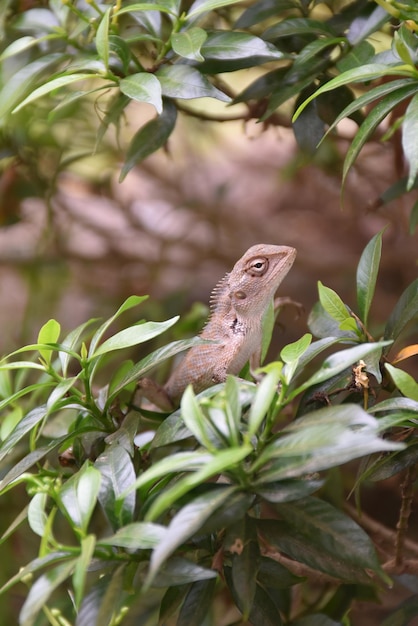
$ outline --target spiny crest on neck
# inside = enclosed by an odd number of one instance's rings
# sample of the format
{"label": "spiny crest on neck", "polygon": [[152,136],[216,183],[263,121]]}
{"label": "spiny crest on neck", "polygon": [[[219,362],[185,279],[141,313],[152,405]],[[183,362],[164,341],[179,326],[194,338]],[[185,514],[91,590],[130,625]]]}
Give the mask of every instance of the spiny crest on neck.
{"label": "spiny crest on neck", "polygon": [[216,311],[217,313],[220,309],[224,310],[229,303],[229,298],[230,290],[229,281],[230,273],[227,273],[224,277],[220,279],[213,289],[211,293],[209,301],[210,313],[211,317]]}

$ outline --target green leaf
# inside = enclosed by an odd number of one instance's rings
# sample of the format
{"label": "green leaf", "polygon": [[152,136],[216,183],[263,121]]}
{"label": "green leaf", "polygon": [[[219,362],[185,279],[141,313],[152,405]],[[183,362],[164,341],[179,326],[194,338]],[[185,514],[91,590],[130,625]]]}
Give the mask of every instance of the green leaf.
{"label": "green leaf", "polygon": [[93,556],[96,543],[96,536],[91,534],[81,540],[81,552],[76,564],[72,578],[74,591],[75,605],[77,609],[79,609],[83,600],[87,575],[91,561]]}
{"label": "green leaf", "polygon": [[182,585],[189,583],[194,583],[199,580],[204,580],[216,578],[217,573],[213,570],[201,566],[191,561],[184,558],[175,556],[170,558],[161,568],[153,582],[153,587],[162,587]]}
{"label": "green leaf", "polygon": [[99,577],[99,581],[91,588],[89,592],[84,598],[77,615],[76,626],[91,626],[95,625],[110,626],[113,620],[112,618],[119,612],[122,603],[125,598],[123,583],[126,565],[115,568],[110,574],[103,574]]}
{"label": "green leaf", "polygon": [[134,346],[149,340],[163,333],[178,321],[179,315],[164,322],[147,322],[138,324],[125,329],[117,333],[108,339],[102,344],[91,354],[90,358],[93,359],[100,355],[116,350],[122,349]]}
{"label": "green leaf", "polygon": [[410,191],[415,181],[418,171],[418,144],[417,140],[418,134],[418,94],[415,94],[411,100],[406,110],[402,128],[402,145],[405,156],[409,164],[409,174],[407,186],[407,190]]}
{"label": "green leaf", "polygon": [[262,57],[266,60],[275,60],[285,58],[285,55],[281,52],[273,45],[256,36],[241,32],[221,31],[209,32],[208,36],[201,49],[202,54],[205,59],[231,60],[255,57]]}
{"label": "green leaf", "polygon": [[225,6],[229,6],[239,1],[240,0],[195,0],[195,1],[190,8],[188,13],[185,19],[189,20],[204,13],[212,11]]}
{"label": "green leaf", "polygon": [[182,508],[172,519],[167,528],[167,533],[155,548],[151,557],[147,583],[150,584],[165,560],[175,552],[175,550],[191,537],[197,533],[209,516],[221,507],[226,505],[229,497],[235,492],[235,488],[222,486],[212,490],[192,500]]}
{"label": "green leaf", "polygon": [[37,617],[39,613],[46,604],[53,591],[71,575],[77,563],[77,558],[57,566],[47,572],[37,579],[30,589],[20,613],[19,618],[19,623],[25,626],[34,626]]}
{"label": "green leaf", "polygon": [[169,530],[164,526],[148,522],[135,522],[126,525],[119,529],[114,535],[98,541],[98,545],[122,547],[131,550],[149,550],[159,545]]}
{"label": "green leaf", "polygon": [[[39,332],[37,342],[41,344],[57,343],[59,338],[61,328],[59,323],[55,319],[51,319],[43,325]],[[41,356],[45,362],[49,365],[51,362],[52,354],[51,350],[46,350],[40,349],[39,351]]]}
{"label": "green leaf", "polygon": [[102,78],[99,74],[85,73],[81,73],[66,74],[50,80],[32,91],[19,105],[14,108],[12,112],[16,113],[24,107],[38,99],[50,93],[55,90],[81,80],[85,80],[99,77]]}
{"label": "green leaf", "polygon": [[353,52],[362,46],[360,45],[368,42],[364,41],[366,39],[375,32],[379,30],[390,18],[390,16],[386,10],[381,6],[377,6],[370,14],[362,15],[358,15],[351,23],[347,35],[348,40],[353,48],[352,47]]}
{"label": "green leaf", "polygon": [[297,18],[284,19],[267,29],[263,34],[263,38],[269,41],[273,41],[279,38],[297,35],[316,35],[334,38],[336,34],[325,22],[306,18]]}
{"label": "green leaf", "polygon": [[99,501],[113,529],[117,529],[126,524],[132,522],[135,508],[135,493],[132,489],[123,499],[121,495],[126,492],[133,486],[136,477],[135,472],[131,458],[128,452],[122,446],[115,444],[108,445],[105,451],[95,462],[94,467],[99,471],[101,476],[100,487],[98,494]]}
{"label": "green leaf", "polygon": [[385,366],[396,386],[401,392],[406,397],[418,402],[418,384],[412,376],[406,372],[387,363],[386,362]]}
{"label": "green leaf", "polygon": [[31,411],[20,421],[0,447],[0,463],[7,455],[23,437],[33,429],[39,422],[43,420],[46,414],[46,407],[45,405],[37,407]]}
{"label": "green leaf", "polygon": [[[250,624],[266,626],[282,626],[282,620],[280,614],[276,605],[273,601],[268,593],[261,587],[257,584],[252,608],[248,620]],[[241,612],[242,612],[241,598],[237,593],[233,584],[231,572],[231,568],[227,567],[224,567],[224,571],[225,579],[230,590],[234,601]]]}
{"label": "green leaf", "polygon": [[97,321],[96,319],[90,319],[73,330],[65,337],[61,344],[65,351],[58,351],[58,355],[61,365],[62,373],[65,378],[67,375],[69,363],[73,353],[78,347],[82,337],[86,329]]}
{"label": "green leaf", "polygon": [[322,340],[329,339],[335,343],[339,341],[354,343],[359,341],[359,330],[356,325],[356,333],[351,330],[344,330],[341,328],[343,324],[347,323],[351,318],[347,318],[344,323],[339,323],[326,312],[319,301],[313,306],[308,318],[308,326],[311,332]]}
{"label": "green leaf", "polygon": [[36,493],[29,502],[27,514],[29,526],[34,533],[41,537],[43,537],[45,533],[47,522],[47,515],[45,511],[48,499],[48,493]]}
{"label": "green leaf", "polygon": [[287,364],[291,364],[298,361],[306,352],[311,344],[312,340],[312,336],[310,333],[306,333],[298,340],[283,347],[280,353],[281,359]]}
{"label": "green leaf", "polygon": [[110,15],[113,10],[113,7],[108,7],[104,13],[96,33],[95,42],[98,54],[103,61],[106,68],[108,71],[109,65],[109,31]]}
{"label": "green leaf", "polygon": [[249,414],[247,435],[249,439],[257,432],[261,424],[266,417],[273,400],[277,392],[277,388],[281,373],[281,363],[275,363],[274,365],[263,378],[257,388],[256,394],[252,403]]}
{"label": "green leaf", "polygon": [[163,95],[171,98],[188,99],[207,97],[215,98],[224,102],[230,102],[231,98],[218,89],[213,86],[207,78],[196,69],[188,65],[184,65],[180,64],[162,66],[157,72],[156,76],[160,82]]}
{"label": "green leaf", "polygon": [[253,604],[257,586],[257,577],[260,558],[260,551],[257,538],[255,522],[253,518],[247,516],[228,529],[225,545],[226,551],[231,544],[235,550],[232,556],[231,578],[240,609],[243,614],[243,619],[248,620]]}
{"label": "green leaf", "polygon": [[159,81],[154,74],[146,72],[139,72],[141,73],[132,74],[120,81],[119,86],[122,93],[131,98],[137,101],[150,103],[154,106],[158,114],[162,114],[163,108],[161,86]]}
{"label": "green leaf", "polygon": [[260,533],[267,543],[296,560],[339,579],[358,583],[370,580],[364,570],[371,570],[383,575],[371,541],[366,533],[351,519],[324,501],[313,497],[309,497],[294,504],[284,504],[280,506],[280,515],[284,522],[264,519],[257,522]]}
{"label": "green leaf", "polygon": [[151,1],[149,2],[135,3],[124,7],[115,12],[115,15],[121,15],[125,13],[148,11],[158,11],[172,15],[177,17],[177,12],[173,12],[173,7],[168,1],[167,3],[161,2],[160,3]]}
{"label": "green leaf", "polygon": [[118,309],[114,315],[103,323],[98,329],[93,336],[90,344],[89,353],[89,357],[94,353],[99,342],[107,330],[121,314],[127,311],[140,304],[148,298],[148,296],[129,296]]}
{"label": "green leaf", "polygon": [[211,605],[215,590],[216,584],[216,578],[199,581],[193,583],[188,591],[184,601],[177,621],[175,626],[201,626],[205,621],[205,619],[210,612]]}
{"label": "green leaf", "polygon": [[120,175],[119,182],[123,181],[131,169],[139,162],[165,145],[174,128],[177,116],[177,110],[174,104],[166,98],[163,103],[163,111],[161,115],[144,125],[134,136],[128,148],[125,161]]}
{"label": "green leaf", "polygon": [[192,27],[190,29],[173,34],[171,38],[171,42],[174,52],[182,57],[197,61],[203,61],[204,59],[201,53],[201,48],[207,37],[206,31],[198,27]]}
{"label": "green leaf", "polygon": [[100,488],[101,476],[100,472],[92,466],[87,463],[62,486],[60,493],[60,500],[67,516],[72,524],[78,528],[84,533],[87,533],[87,528],[97,500]]}
{"label": "green leaf", "polygon": [[[79,376],[66,379],[61,380],[53,389],[47,401],[47,408],[48,414],[51,414],[57,407],[62,408],[62,404],[61,402],[62,398],[68,394],[76,381],[78,380]],[[73,399],[69,399],[66,403],[71,403]]]}
{"label": "green leaf", "polygon": [[413,320],[418,318],[418,279],[416,279],[407,287],[399,299],[388,319],[385,329],[384,338],[389,339],[396,340],[400,334],[405,328],[407,324]]}
{"label": "green leaf", "polygon": [[5,84],[0,92],[0,119],[10,113],[14,108],[24,97],[26,93],[30,92],[34,85],[40,78],[44,72],[51,72],[53,66],[67,58],[60,53],[56,53],[47,55],[36,61],[29,63],[12,75],[12,76]]}
{"label": "green leaf", "polygon": [[214,450],[208,430],[208,421],[201,409],[194,393],[192,385],[189,385],[186,389],[181,400],[181,416],[186,426],[199,442],[203,446],[212,452]]}
{"label": "green leaf", "polygon": [[290,9],[299,8],[299,3],[295,0],[259,0],[258,2],[250,6],[244,11],[235,23],[234,28],[241,29],[245,29],[269,18],[270,17],[275,17],[282,12]]}
{"label": "green leaf", "polygon": [[390,66],[383,64],[373,63],[375,64],[369,64],[347,71],[331,80],[323,85],[313,94],[306,99],[298,108],[294,114],[293,121],[299,116],[302,111],[312,100],[320,95],[320,94],[351,83],[366,82],[386,76],[403,76],[409,78],[415,78],[410,69],[405,68],[403,65]]}
{"label": "green leaf", "polygon": [[276,481],[275,483],[270,482],[257,488],[256,491],[257,495],[269,502],[278,503],[297,500],[312,494],[316,491],[323,485],[323,481],[319,480],[310,480],[304,479],[302,480],[292,479]]}
{"label": "green leaf", "polygon": [[357,300],[360,318],[362,319],[364,325],[367,326],[368,316],[374,294],[381,256],[382,240],[383,230],[371,239],[365,248],[362,254],[358,265],[356,281],[357,287]]}
{"label": "green leaf", "polygon": [[145,517],[147,521],[153,521],[161,515],[184,495],[190,491],[195,487],[205,482],[210,478],[225,471],[233,469],[250,454],[252,450],[252,446],[248,445],[243,445],[238,448],[230,448],[225,450],[217,451],[204,466],[180,479],[171,487],[167,489],[158,497],[154,500]]}
{"label": "green leaf", "polygon": [[325,286],[318,280],[318,291],[321,304],[325,311],[334,319],[338,322],[343,322],[351,316],[346,306],[335,291]]}

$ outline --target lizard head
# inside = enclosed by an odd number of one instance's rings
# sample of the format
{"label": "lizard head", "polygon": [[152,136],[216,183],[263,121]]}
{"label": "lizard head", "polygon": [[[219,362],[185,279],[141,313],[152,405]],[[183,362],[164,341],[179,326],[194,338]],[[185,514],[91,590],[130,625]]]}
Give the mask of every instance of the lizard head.
{"label": "lizard head", "polygon": [[269,302],[273,297],[280,284],[292,266],[296,256],[296,251],[293,247],[259,244],[250,248],[235,265],[228,277],[228,283],[230,291],[230,297],[236,312],[244,316],[247,314],[252,316],[263,315]]}

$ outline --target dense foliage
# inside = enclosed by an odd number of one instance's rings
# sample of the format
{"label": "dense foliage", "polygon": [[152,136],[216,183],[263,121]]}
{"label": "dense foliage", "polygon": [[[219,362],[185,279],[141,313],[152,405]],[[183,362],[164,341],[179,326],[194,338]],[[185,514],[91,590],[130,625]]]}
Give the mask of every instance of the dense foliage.
{"label": "dense foliage", "polygon": [[[197,0],[192,3],[179,1],[97,3],[93,0],[60,0],[20,2],[5,0],[0,9],[0,34],[2,41],[0,87],[0,121],[3,169],[12,168],[15,177],[24,175],[38,189],[46,185],[45,167],[54,171],[47,176],[49,187],[71,163],[101,149],[111,150],[123,159],[121,179],[140,161],[166,144],[174,129],[179,111],[205,120],[256,119],[267,125],[291,126],[302,149],[312,152],[323,138],[346,116],[360,125],[345,159],[344,178],[366,141],[384,140],[396,143],[409,164],[409,174],[404,178],[402,159],[396,158],[399,180],[382,198],[386,202],[414,188],[418,169],[417,132],[417,24],[418,14],[414,0],[372,1],[262,0],[243,4],[233,0]],[[138,119],[124,134],[124,117],[133,102],[151,104],[155,113],[151,120]],[[225,103],[225,113],[215,113],[209,105],[196,110],[193,99],[210,98]],[[119,149],[108,136],[111,125],[119,129]],[[247,69],[245,88],[236,78],[241,69]],[[383,131],[379,125],[385,118],[388,123]]]}
{"label": "dense foliage", "polygon": [[[30,587],[20,613],[20,624],[87,625],[146,624],[215,625],[247,622],[255,625],[349,624],[348,612],[353,599],[364,597],[365,589],[391,584],[388,574],[394,574],[411,559],[404,546],[417,453],[418,383],[397,364],[416,353],[417,345],[396,348],[403,333],[418,316],[418,279],[402,294],[387,323],[382,340],[376,341],[368,332],[368,319],[376,282],[381,250],[381,232],[366,246],[357,268],[357,310],[343,303],[335,292],[319,283],[319,302],[310,315],[311,333],[282,349],[279,360],[265,366],[261,384],[231,377],[227,381],[196,396],[189,386],[178,410],[169,416],[142,407],[135,393],[137,380],[163,361],[200,340],[177,341],[156,349],[137,363],[122,360],[123,352],[164,332],[176,322],[140,322],[109,335],[113,324],[122,314],[141,304],[142,298],[132,295],[106,323],[90,320],[61,339],[60,323],[52,319],[39,330],[38,342],[15,351],[1,362],[1,498],[11,490],[26,486],[28,504],[3,534],[2,541],[10,541],[22,523],[39,537],[39,555],[23,567],[0,590],[6,594],[19,582]],[[381,548],[337,503],[344,494],[328,489],[325,470],[365,456],[354,486],[358,492],[364,480],[374,481],[406,471],[398,532],[390,560],[381,564],[377,553]],[[418,616],[418,606],[409,601],[401,611]],[[309,600],[311,587],[324,589],[314,604]],[[290,589],[297,583],[306,590],[294,598]],[[69,594],[52,595],[63,586]]]}

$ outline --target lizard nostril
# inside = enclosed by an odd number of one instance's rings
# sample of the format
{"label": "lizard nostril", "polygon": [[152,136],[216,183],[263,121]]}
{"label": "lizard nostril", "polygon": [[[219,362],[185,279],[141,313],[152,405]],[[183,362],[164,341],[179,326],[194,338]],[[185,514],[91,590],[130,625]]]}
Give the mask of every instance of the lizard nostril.
{"label": "lizard nostril", "polygon": [[245,292],[239,290],[239,291],[234,292],[234,296],[238,299],[246,299],[247,296]]}

